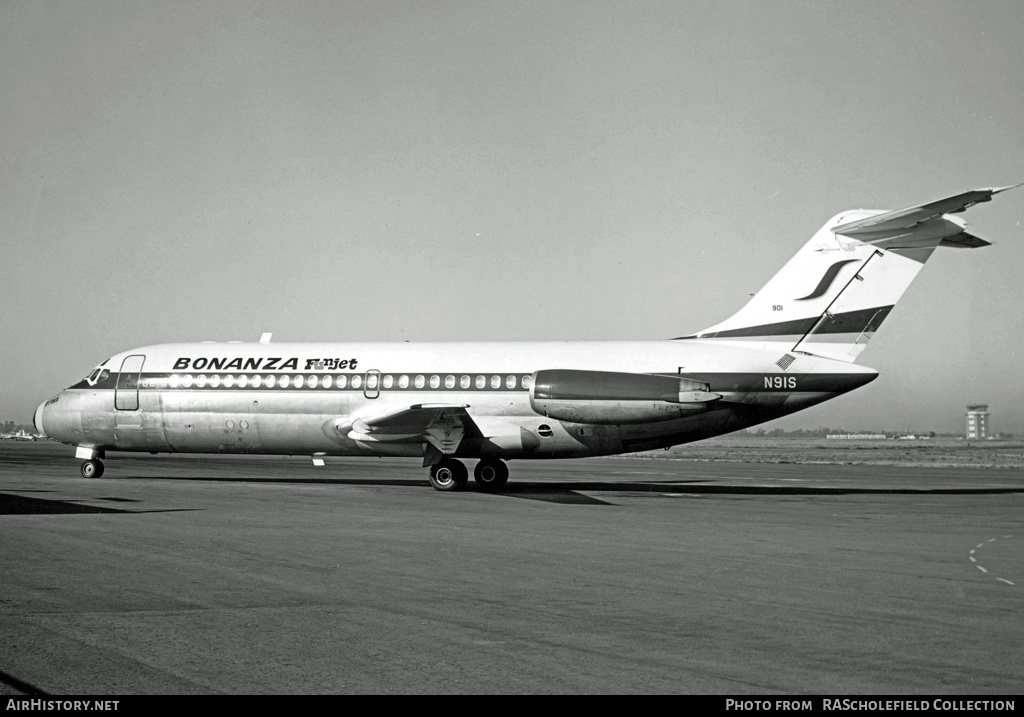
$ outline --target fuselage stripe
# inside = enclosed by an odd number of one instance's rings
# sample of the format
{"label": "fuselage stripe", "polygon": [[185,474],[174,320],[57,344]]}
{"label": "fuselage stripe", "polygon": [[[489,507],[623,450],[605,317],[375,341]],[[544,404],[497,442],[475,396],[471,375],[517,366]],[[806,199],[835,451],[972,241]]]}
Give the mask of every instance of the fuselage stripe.
{"label": "fuselage stripe", "polygon": [[[84,381],[68,388],[98,391],[218,391],[302,392],[459,393],[529,393],[533,373],[521,372],[514,374],[413,374],[339,373],[321,374],[299,373],[261,373],[257,374],[153,372],[138,374],[111,374],[105,379],[89,386]],[[683,375],[666,372],[651,375],[683,378],[707,383],[711,392],[822,392],[845,391],[874,379],[874,374],[846,373],[785,373],[764,371],[736,373],[690,373]]]}
{"label": "fuselage stripe", "polygon": [[281,390],[366,391],[448,391],[525,392],[529,390],[532,372],[504,373],[443,374],[351,373],[218,373],[152,372],[137,374],[111,373],[104,379],[91,384],[84,380],[70,387],[75,388],[103,390],[260,390],[277,391]]}

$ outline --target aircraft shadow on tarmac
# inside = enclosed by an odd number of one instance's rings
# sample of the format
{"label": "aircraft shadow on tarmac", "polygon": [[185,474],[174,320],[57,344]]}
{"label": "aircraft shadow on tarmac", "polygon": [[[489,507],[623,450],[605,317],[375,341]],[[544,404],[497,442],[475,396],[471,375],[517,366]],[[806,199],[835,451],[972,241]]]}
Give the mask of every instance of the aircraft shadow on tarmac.
{"label": "aircraft shadow on tarmac", "polygon": [[[584,494],[584,492],[619,493],[624,494],[655,493],[673,497],[679,495],[760,496],[923,495],[979,495],[1024,494],[1024,488],[872,488],[801,486],[760,486],[709,484],[706,479],[698,481],[668,479],[664,481],[555,481],[533,482],[520,480],[508,483],[501,492],[489,493],[477,490],[471,481],[463,493],[565,504],[588,505],[614,505],[614,503]],[[261,477],[165,476],[158,477],[127,476],[116,480],[167,480],[187,482],[232,482],[243,483],[335,485],[344,486],[409,487],[429,489],[427,481],[410,479],[344,478],[265,478]]]}
{"label": "aircraft shadow on tarmac", "polygon": [[[137,510],[130,510],[91,505],[67,500],[40,498],[8,493],[0,493],[0,515],[61,515],[84,514],[115,514],[165,512],[180,512],[187,509]],[[131,499],[108,497],[94,500],[118,502],[139,502]]]}
{"label": "aircraft shadow on tarmac", "polygon": [[[840,495],[970,495],[1024,493],[1024,489],[1003,488],[983,489],[878,489],[777,486],[750,486],[694,484],[676,480],[661,482],[626,483],[609,482],[521,484],[510,486],[501,495],[562,503],[608,503],[579,494],[578,491],[591,491],[633,493],[655,493],[674,496],[682,494],[692,495],[747,496],[817,496]],[[576,495],[577,499],[562,499],[566,494]]]}

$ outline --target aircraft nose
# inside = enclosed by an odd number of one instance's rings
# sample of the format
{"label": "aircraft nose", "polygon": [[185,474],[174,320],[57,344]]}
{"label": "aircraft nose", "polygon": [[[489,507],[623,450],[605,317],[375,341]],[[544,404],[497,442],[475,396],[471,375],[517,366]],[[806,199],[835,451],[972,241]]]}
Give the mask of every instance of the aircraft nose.
{"label": "aircraft nose", "polygon": [[42,421],[45,404],[44,402],[36,409],[33,418],[33,424],[37,433],[46,435]]}

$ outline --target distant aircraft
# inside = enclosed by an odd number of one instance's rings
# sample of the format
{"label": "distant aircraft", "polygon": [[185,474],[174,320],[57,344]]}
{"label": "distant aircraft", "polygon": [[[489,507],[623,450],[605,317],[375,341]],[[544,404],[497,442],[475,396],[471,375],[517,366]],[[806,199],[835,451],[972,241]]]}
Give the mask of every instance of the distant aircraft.
{"label": "distant aircraft", "polygon": [[747,428],[821,403],[873,381],[878,372],[853,363],[936,247],[973,248],[990,244],[967,232],[964,220],[952,216],[1011,187],[980,189],[898,211],[850,210],[834,216],[735,316],[697,333],[669,340],[638,342],[459,343],[271,343],[267,334],[260,342],[162,344],[123,351],[100,364],[87,377],[42,404],[33,415],[36,429],[53,439],[76,447],[83,477],[100,477],[106,451],[187,452],[308,455],[320,466],[324,456],[401,456],[421,459],[435,490],[448,491],[466,487],[469,473],[461,459],[477,459],[474,475],[479,490],[499,491],[508,479],[507,459],[579,458],[665,448]]}
{"label": "distant aircraft", "polygon": [[38,438],[36,435],[28,433],[22,429],[15,432],[0,435],[0,440],[29,441],[34,441]]}

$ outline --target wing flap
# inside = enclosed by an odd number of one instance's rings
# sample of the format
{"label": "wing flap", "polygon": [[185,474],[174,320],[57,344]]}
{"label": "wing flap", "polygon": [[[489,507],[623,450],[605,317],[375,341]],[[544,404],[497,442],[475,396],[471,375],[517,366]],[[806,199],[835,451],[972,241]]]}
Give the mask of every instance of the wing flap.
{"label": "wing flap", "polygon": [[430,424],[446,413],[453,416],[462,416],[471,421],[465,410],[468,404],[417,404],[379,415],[358,418],[353,423],[353,429],[361,433],[382,435],[411,433],[422,434]]}
{"label": "wing flap", "polygon": [[480,437],[480,431],[466,410],[468,404],[417,404],[383,414],[358,418],[353,421],[347,435],[352,440],[371,443],[389,442],[426,443],[442,456],[454,454],[466,436]]}

